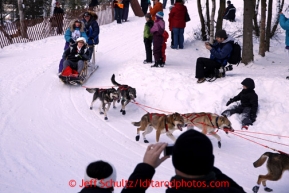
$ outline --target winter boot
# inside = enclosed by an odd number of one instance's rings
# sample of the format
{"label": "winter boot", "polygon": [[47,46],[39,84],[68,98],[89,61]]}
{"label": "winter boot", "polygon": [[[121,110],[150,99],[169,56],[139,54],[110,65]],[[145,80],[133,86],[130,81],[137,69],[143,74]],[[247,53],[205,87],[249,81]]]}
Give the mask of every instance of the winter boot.
{"label": "winter boot", "polygon": [[249,126],[245,125],[243,125],[241,129],[243,130],[244,129],[248,130]]}

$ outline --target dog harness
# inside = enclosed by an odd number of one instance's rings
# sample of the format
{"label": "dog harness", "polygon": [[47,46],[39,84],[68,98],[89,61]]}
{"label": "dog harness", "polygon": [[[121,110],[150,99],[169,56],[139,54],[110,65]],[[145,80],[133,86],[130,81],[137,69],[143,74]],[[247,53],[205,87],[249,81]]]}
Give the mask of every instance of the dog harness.
{"label": "dog harness", "polygon": [[[197,125],[194,124],[194,120],[198,118],[203,116],[207,116],[208,117],[212,127],[215,128],[220,129],[218,123],[217,124],[219,116],[216,117],[216,127],[212,122],[212,118],[210,113],[203,113],[199,114],[195,113],[192,113],[193,117],[193,118],[188,120],[195,126]],[[197,122],[198,124],[202,124],[204,126],[211,126],[209,125],[208,125],[203,122]],[[187,116],[187,118],[185,115],[181,115],[184,117],[188,119],[191,116]]]}
{"label": "dog harness", "polygon": [[[155,115],[159,116],[159,117],[163,116],[167,116],[165,114],[151,113],[149,113],[149,118],[151,122],[152,120],[152,116]],[[167,133],[168,131],[168,126],[166,122],[167,122],[167,117],[165,117],[165,129]],[[174,125],[174,124],[173,123],[173,125]]]}

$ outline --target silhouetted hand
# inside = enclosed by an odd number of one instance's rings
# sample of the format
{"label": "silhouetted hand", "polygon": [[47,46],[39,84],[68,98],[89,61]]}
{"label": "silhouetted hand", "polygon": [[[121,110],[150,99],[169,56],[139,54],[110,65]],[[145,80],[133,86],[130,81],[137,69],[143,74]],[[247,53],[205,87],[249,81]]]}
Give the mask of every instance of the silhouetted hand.
{"label": "silhouetted hand", "polygon": [[143,162],[148,164],[155,168],[156,168],[164,161],[168,158],[170,157],[168,156],[164,156],[161,158],[160,159],[160,155],[163,151],[167,145],[167,143],[155,143],[157,144],[152,144],[148,146],[143,159]]}

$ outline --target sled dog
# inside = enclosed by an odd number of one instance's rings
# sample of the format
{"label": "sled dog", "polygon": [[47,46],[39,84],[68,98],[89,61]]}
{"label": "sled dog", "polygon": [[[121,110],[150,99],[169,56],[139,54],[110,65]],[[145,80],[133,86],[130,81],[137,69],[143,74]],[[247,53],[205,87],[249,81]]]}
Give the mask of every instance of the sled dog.
{"label": "sled dog", "polygon": [[[285,170],[289,170],[289,155],[284,153],[278,154],[280,153],[276,153],[266,152],[256,161],[252,165],[256,168],[262,166],[267,160],[267,164],[266,164],[268,172],[266,175],[259,175],[258,179],[257,184],[260,185],[262,181],[263,186],[265,186],[264,190],[268,192],[274,191],[270,188],[266,187],[266,181],[268,180],[273,181],[277,181],[282,178],[281,177],[283,173]],[[258,192],[259,188],[259,186],[254,186],[253,188],[253,192],[256,193]]]}
{"label": "sled dog", "polygon": [[206,135],[208,133],[214,136],[218,141],[218,147],[221,148],[221,139],[219,135],[215,132],[215,129],[221,129],[225,131],[227,134],[229,130],[230,131],[233,132],[234,131],[232,127],[231,128],[231,123],[228,118],[224,116],[220,116],[216,114],[210,113],[201,112],[199,113],[190,113],[182,114],[182,118],[183,117],[188,129],[190,129],[194,128],[194,126],[202,130],[202,133]]}
{"label": "sled dog", "polygon": [[[101,105],[99,106],[99,110],[100,114],[104,114],[105,117],[104,118],[105,120],[109,119],[107,117],[107,113],[109,109],[112,102],[113,102],[113,106],[115,109],[115,101],[119,98],[117,90],[114,88],[105,89],[93,88],[87,88],[86,90],[90,93],[94,93],[90,108],[92,111],[93,107],[93,103],[99,98],[100,102],[101,100]],[[107,105],[107,109],[106,107]]]}
{"label": "sled dog", "polygon": [[113,74],[111,78],[111,81],[113,85],[118,86],[117,92],[120,97],[120,99],[118,99],[118,103],[119,102],[121,101],[121,105],[122,105],[120,112],[124,115],[126,114],[125,108],[127,104],[131,101],[134,101],[137,96],[136,95],[136,89],[131,87],[127,85],[122,85],[116,82],[115,79],[115,75]]}
{"label": "sled dog", "polygon": [[182,116],[178,113],[174,113],[169,115],[153,113],[148,113],[144,115],[143,115],[140,121],[138,122],[133,122],[131,123],[135,126],[139,126],[141,127],[137,128],[137,132],[136,141],[139,141],[140,135],[140,131],[144,131],[142,134],[145,143],[149,143],[145,136],[150,133],[152,132],[153,128],[156,129],[156,142],[158,142],[161,134],[166,133],[167,136],[174,141],[176,140],[172,133],[176,130],[178,129],[182,131],[182,128],[184,124],[184,120]]}

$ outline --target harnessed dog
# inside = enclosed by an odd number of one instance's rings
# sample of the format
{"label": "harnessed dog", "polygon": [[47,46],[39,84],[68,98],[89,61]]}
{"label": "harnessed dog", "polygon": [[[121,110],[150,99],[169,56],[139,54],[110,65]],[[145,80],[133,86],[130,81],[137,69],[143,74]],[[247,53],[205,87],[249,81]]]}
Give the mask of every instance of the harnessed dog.
{"label": "harnessed dog", "polygon": [[156,142],[158,142],[161,134],[167,133],[166,134],[170,139],[174,141],[176,140],[172,133],[176,130],[178,129],[181,131],[184,124],[184,120],[182,116],[178,113],[174,113],[169,115],[153,113],[148,113],[144,115],[143,115],[140,121],[138,122],[133,122],[131,123],[135,126],[139,126],[141,127],[137,128],[137,132],[136,141],[139,141],[140,135],[140,131],[145,131],[142,133],[144,140],[145,143],[149,143],[145,136],[150,133],[151,133],[154,127],[156,130]]}
{"label": "harnessed dog", "polygon": [[[90,93],[94,93],[90,108],[91,111],[93,108],[93,103],[99,98],[101,102],[101,106],[100,104],[99,109],[100,114],[104,114],[105,115],[104,119],[107,120],[107,113],[109,109],[112,102],[114,102],[113,106],[115,109],[115,101],[119,98],[117,90],[113,88],[106,89],[92,88],[87,88],[86,90]],[[106,107],[107,104],[107,109]]]}
{"label": "harnessed dog", "polygon": [[232,131],[234,131],[232,127],[231,128],[231,123],[227,117],[216,115],[218,114],[200,112],[202,113],[193,113],[181,114],[184,118],[185,122],[186,125],[187,123],[187,129],[192,129],[195,127],[194,126],[202,130],[202,133],[206,135],[208,133],[214,136],[218,141],[218,147],[221,148],[221,139],[219,135],[215,131],[217,128],[217,132],[220,129],[224,130],[228,135],[228,131],[234,132]]}
{"label": "harnessed dog", "polygon": [[126,113],[125,108],[127,104],[131,101],[135,101],[136,95],[136,89],[131,87],[127,85],[122,85],[116,82],[115,79],[115,75],[113,74],[111,78],[111,81],[113,85],[118,86],[117,92],[120,97],[118,100],[118,102],[122,101],[121,102],[122,107],[120,111],[124,116]]}

